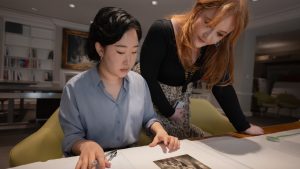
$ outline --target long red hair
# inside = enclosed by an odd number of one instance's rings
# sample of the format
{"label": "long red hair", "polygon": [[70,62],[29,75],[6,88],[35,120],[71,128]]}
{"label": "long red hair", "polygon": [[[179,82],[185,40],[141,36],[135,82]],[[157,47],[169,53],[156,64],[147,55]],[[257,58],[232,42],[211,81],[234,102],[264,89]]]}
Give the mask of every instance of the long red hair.
{"label": "long red hair", "polygon": [[[193,29],[193,25],[197,19],[199,13],[204,11],[208,9],[216,9],[217,11],[215,16],[208,24],[212,27],[216,26],[224,17],[232,15],[234,18],[234,29],[216,45],[211,45],[207,47],[206,54],[206,59],[204,63],[204,74],[202,78],[207,83],[209,88],[216,84],[221,85],[225,85],[233,83],[233,74],[234,60],[233,53],[234,45],[242,31],[245,29],[248,22],[248,17],[247,0],[197,0],[192,10],[186,13],[170,16],[179,22],[179,29],[177,33],[176,40],[178,50],[179,58],[184,67],[186,71],[194,71],[198,68],[194,66],[192,52],[196,48],[194,48],[191,40]],[[228,79],[221,84],[220,83],[227,73]]]}

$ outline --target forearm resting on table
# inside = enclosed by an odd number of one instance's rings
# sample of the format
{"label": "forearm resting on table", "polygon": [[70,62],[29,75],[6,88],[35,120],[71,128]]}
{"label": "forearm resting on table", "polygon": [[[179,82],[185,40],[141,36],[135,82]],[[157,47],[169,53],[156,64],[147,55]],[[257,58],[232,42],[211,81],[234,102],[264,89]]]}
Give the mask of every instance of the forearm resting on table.
{"label": "forearm resting on table", "polygon": [[151,126],[150,128],[153,133],[156,134],[159,132],[163,132],[167,133],[160,123],[158,122],[154,122]]}

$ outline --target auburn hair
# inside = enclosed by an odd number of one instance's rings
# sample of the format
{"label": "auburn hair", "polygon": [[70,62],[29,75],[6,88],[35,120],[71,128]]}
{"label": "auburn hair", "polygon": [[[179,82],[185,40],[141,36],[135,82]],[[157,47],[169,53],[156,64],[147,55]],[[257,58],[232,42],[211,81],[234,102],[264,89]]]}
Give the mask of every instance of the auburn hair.
{"label": "auburn hair", "polygon": [[[215,15],[212,19],[208,24],[210,27],[214,27],[225,17],[230,16],[234,16],[234,27],[233,31],[226,36],[216,45],[208,45],[205,53],[206,57],[204,64],[202,68],[204,72],[203,76],[201,80],[206,81],[208,88],[212,88],[215,84],[222,85],[227,85],[233,83],[233,73],[234,61],[233,52],[234,46],[241,32],[245,29],[248,22],[248,17],[247,0],[197,0],[194,6],[191,11],[181,14],[177,14],[170,17],[178,21],[179,27],[176,38],[176,43],[178,51],[178,55],[181,62],[185,70],[193,72],[198,68],[193,64],[192,52],[195,48],[192,43],[191,39],[193,30],[193,25],[196,21],[198,17],[199,13],[209,9],[216,9],[217,11]],[[227,76],[225,81],[225,76]]]}

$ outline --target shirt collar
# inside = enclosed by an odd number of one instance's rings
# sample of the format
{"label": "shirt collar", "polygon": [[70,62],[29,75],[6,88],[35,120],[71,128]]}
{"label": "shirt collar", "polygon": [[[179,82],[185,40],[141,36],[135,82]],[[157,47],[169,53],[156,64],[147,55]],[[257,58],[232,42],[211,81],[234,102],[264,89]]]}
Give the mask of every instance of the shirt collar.
{"label": "shirt collar", "polygon": [[100,76],[98,72],[98,70],[99,64],[98,64],[92,68],[91,69],[92,83],[96,86],[98,86],[101,82]]}
{"label": "shirt collar", "polygon": [[[101,77],[98,71],[99,67],[99,64],[98,64],[92,68],[91,71],[93,84],[96,86],[102,86],[104,89],[103,81],[102,83]],[[122,86],[125,90],[126,91],[128,90],[129,86],[129,81],[130,83],[129,79],[128,74],[123,78],[123,82]]]}

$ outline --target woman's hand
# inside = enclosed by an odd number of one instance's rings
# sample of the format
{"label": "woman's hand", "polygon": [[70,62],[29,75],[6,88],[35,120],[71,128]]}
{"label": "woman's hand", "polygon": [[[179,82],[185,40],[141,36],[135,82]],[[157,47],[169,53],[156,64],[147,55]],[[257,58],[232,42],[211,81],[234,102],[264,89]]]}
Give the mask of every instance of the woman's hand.
{"label": "woman's hand", "polygon": [[155,146],[159,143],[163,142],[163,144],[167,147],[168,147],[169,150],[172,151],[176,150],[180,148],[180,142],[177,137],[175,137],[168,135],[166,131],[163,129],[158,131],[157,131],[155,136],[153,140],[149,145],[150,147],[154,147]]}
{"label": "woman's hand", "polygon": [[252,124],[250,124],[250,127],[243,132],[250,135],[260,135],[264,134],[264,130],[260,127]]}
{"label": "woman's hand", "polygon": [[110,168],[111,164],[109,163],[105,157],[104,152],[100,145],[93,141],[88,141],[90,140],[86,141],[80,142],[76,145],[75,145],[78,149],[80,153],[80,156],[78,161],[76,165],[76,169],[101,169]]}
{"label": "woman's hand", "polygon": [[183,121],[184,116],[186,112],[184,108],[177,108],[176,107],[175,112],[170,118],[171,120],[176,122],[179,123]]}

